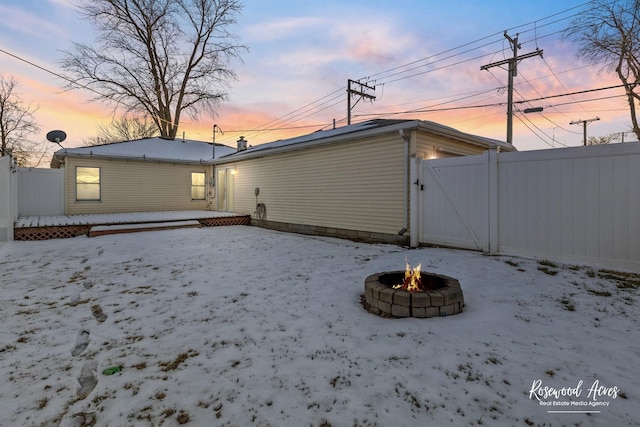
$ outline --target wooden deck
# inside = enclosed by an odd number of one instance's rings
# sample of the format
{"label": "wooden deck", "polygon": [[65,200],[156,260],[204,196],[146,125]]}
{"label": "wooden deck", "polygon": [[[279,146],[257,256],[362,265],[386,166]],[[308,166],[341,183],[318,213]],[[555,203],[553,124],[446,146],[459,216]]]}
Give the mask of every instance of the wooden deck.
{"label": "wooden deck", "polygon": [[250,215],[242,215],[228,212],[206,211],[176,211],[174,212],[151,212],[60,216],[40,216],[20,217],[14,226],[14,240],[25,241],[69,238],[86,235],[92,237],[100,235],[192,227],[203,227],[237,225],[248,225],[252,222]]}

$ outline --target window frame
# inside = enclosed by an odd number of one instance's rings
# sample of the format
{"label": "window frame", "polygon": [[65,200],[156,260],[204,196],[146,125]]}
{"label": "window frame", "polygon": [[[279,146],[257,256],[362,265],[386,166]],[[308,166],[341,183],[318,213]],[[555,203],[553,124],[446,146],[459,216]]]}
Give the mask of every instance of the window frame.
{"label": "window frame", "polygon": [[[102,186],[102,168],[98,166],[75,166],[75,202],[97,202],[102,201]],[[98,173],[97,175],[98,179],[97,183],[85,182],[78,182],[78,169],[97,169]],[[83,185],[88,186],[96,185],[98,189],[98,198],[79,198],[79,185]]]}
{"label": "window frame", "polygon": [[[191,171],[191,201],[203,201],[207,199],[207,181],[206,172],[200,171]],[[194,184],[194,175],[202,175],[202,184]],[[194,190],[201,190],[203,196],[198,198],[194,197]]]}

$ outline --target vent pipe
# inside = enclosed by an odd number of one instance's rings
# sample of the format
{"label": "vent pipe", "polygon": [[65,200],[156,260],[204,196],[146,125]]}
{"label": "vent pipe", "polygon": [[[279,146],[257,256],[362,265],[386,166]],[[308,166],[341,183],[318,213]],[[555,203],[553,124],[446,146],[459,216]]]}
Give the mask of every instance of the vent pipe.
{"label": "vent pipe", "polygon": [[237,150],[238,152],[243,151],[247,149],[247,142],[244,138],[244,136],[240,136],[239,140],[237,140]]}

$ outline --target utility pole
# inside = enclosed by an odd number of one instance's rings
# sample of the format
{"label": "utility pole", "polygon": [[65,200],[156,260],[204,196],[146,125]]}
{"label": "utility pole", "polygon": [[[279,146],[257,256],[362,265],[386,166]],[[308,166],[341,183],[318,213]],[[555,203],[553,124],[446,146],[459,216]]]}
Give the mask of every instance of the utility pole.
{"label": "utility pole", "polygon": [[[369,94],[364,92],[365,88],[371,90],[375,91],[375,86],[372,87],[366,84],[361,82],[348,79],[347,98],[347,107],[348,111],[347,118],[347,125],[351,125],[351,111],[355,104],[354,104],[352,108],[351,101],[351,95],[358,95],[361,97],[356,101],[356,105],[360,99],[366,98],[371,100],[375,100],[376,96]],[[352,89],[352,84],[360,85],[360,90]]]}
{"label": "utility pole", "polygon": [[513,133],[513,80],[517,75],[517,67],[518,61],[540,55],[542,58],[543,50],[537,49],[533,52],[518,56],[517,51],[522,47],[518,42],[518,34],[516,34],[515,38],[510,37],[505,31],[504,35],[509,41],[513,51],[513,57],[511,58],[481,66],[480,70],[486,70],[490,68],[503,65],[508,64],[508,93],[507,126],[507,142],[512,145]]}
{"label": "utility pole", "polygon": [[591,122],[601,120],[599,119],[601,118],[597,117],[595,118],[584,120],[579,120],[570,122],[570,125],[578,124],[582,124],[583,126],[583,145],[586,146],[587,144],[587,124]]}

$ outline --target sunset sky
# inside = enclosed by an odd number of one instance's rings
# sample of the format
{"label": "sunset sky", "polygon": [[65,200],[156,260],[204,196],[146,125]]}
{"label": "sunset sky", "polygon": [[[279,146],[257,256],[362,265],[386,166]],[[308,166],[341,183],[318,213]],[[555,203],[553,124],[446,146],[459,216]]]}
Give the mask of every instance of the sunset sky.
{"label": "sunset sky", "polygon": [[[330,127],[335,118],[338,127],[347,124],[347,79],[366,81],[375,88],[376,101],[360,100],[352,111],[353,123],[373,118],[401,118],[431,120],[473,134],[506,140],[507,71],[503,66],[481,71],[480,67],[512,56],[509,40],[502,35],[506,29],[512,38],[519,33],[520,55],[541,49],[545,54],[520,61],[516,78],[514,101],[547,98],[514,106],[518,110],[541,105],[544,113],[526,114],[518,112],[514,120],[514,145],[520,150],[582,145],[582,125],[569,125],[573,121],[601,118],[588,126],[588,136],[600,136],[629,130],[628,111],[622,89],[596,91],[578,95],[548,97],[620,84],[614,76],[576,60],[574,45],[562,39],[561,31],[587,3],[580,0],[498,1],[456,0],[446,1],[398,0],[343,1],[246,0],[236,27],[231,29],[249,49],[233,67],[239,78],[230,88],[230,101],[222,104],[216,117],[202,115],[198,121],[182,119],[179,136],[211,142],[213,123],[224,131],[215,140],[233,146],[241,134],[254,145]],[[34,116],[43,129],[34,139],[44,141],[46,132],[60,128],[69,135],[63,146],[72,147],[97,134],[98,123],[109,124],[113,109],[91,100],[92,94],[85,91],[63,92],[60,63],[62,51],[71,49],[73,42],[93,43],[96,34],[88,22],[81,19],[71,0],[0,0],[0,71],[5,77],[14,76],[20,83],[18,91],[23,101],[40,107]]]}

